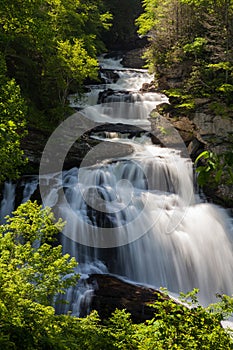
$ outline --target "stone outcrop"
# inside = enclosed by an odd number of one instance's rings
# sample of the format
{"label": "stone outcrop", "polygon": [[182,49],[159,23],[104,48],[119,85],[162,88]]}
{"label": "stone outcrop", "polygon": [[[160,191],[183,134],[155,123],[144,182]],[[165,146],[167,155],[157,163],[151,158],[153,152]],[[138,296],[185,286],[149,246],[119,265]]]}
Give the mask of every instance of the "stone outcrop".
{"label": "stone outcrop", "polygon": [[173,65],[168,67],[163,65],[161,65],[157,67],[158,73],[158,85],[160,90],[166,90],[174,88],[179,88],[183,86],[184,81],[189,75],[191,71],[192,65],[192,61],[185,61],[187,62],[182,62],[182,64],[178,63],[173,64]]}
{"label": "stone outcrop", "polygon": [[196,126],[188,117],[181,116],[181,117],[176,116],[174,119],[172,113],[163,111],[162,108],[167,106],[159,105],[156,109],[151,112],[151,117],[150,119],[152,128],[152,132],[155,137],[156,135],[156,140],[159,139],[161,144],[166,147],[174,148],[181,151],[183,156],[190,157],[194,160],[205,147],[205,141],[202,139]]}
{"label": "stone outcrop", "polygon": [[155,82],[153,81],[150,83],[143,83],[142,88],[141,86],[140,92],[148,92],[152,93],[157,92],[157,88]]}
{"label": "stone outcrop", "polygon": [[148,305],[155,303],[154,302],[161,296],[164,300],[168,298],[159,291],[154,289],[130,283],[110,275],[100,275],[96,274],[90,276],[87,283],[94,284],[97,286],[92,299],[91,308],[93,310],[97,310],[102,320],[109,318],[116,309],[124,309],[132,315],[132,320],[137,323],[143,322],[154,317],[155,313],[154,309]]}
{"label": "stone outcrop", "polygon": [[[207,149],[221,155],[225,151],[232,152],[233,128],[233,112],[229,108],[226,112],[223,105],[221,108],[221,101],[214,101],[209,98],[199,98],[194,100],[195,108],[193,110],[182,112],[174,107],[179,102],[171,97],[169,106],[159,106],[157,111],[168,119],[177,130],[187,146],[189,154],[193,160],[203,151]],[[159,78],[158,79],[158,89],[161,90],[165,89],[182,88],[185,80],[189,75],[191,70],[192,62],[187,61],[180,63],[174,64],[170,67],[158,67]],[[224,181],[224,176],[219,184],[207,184],[205,190],[208,200],[212,201],[223,206],[232,208],[233,204],[233,186]],[[215,112],[217,108],[220,112]]]}
{"label": "stone outcrop", "polygon": [[[101,142],[92,138],[90,133],[86,133],[78,140],[73,145],[66,156],[63,169],[69,169],[73,167],[79,167],[82,163],[82,166],[89,166],[95,164],[104,159],[112,159],[129,155],[133,152],[133,148],[129,145],[120,143],[109,143],[107,148],[105,142]],[[39,169],[41,157],[45,146],[51,134],[41,130],[30,128],[29,132],[22,142],[22,148],[26,157],[28,158],[28,163],[25,172],[27,174],[37,174]],[[95,132],[97,133],[103,130],[106,131],[121,132],[121,129],[124,133],[131,131],[127,129],[127,127],[120,124],[112,127],[109,124],[101,125],[100,129],[96,128]],[[133,135],[137,135],[139,131],[136,126],[132,131]]]}
{"label": "stone outcrop", "polygon": [[233,139],[233,118],[224,118],[218,115],[213,115],[209,110],[205,111],[197,110],[194,114],[193,121],[199,130],[201,136],[211,148],[215,152],[219,153],[227,149],[227,146],[232,142],[229,140]]}
{"label": "stone outcrop", "polygon": [[144,67],[146,63],[145,59],[142,58],[143,54],[144,54],[145,50],[144,48],[141,48],[137,49],[131,50],[125,53],[121,62],[124,67],[128,67],[133,68],[140,69]]}

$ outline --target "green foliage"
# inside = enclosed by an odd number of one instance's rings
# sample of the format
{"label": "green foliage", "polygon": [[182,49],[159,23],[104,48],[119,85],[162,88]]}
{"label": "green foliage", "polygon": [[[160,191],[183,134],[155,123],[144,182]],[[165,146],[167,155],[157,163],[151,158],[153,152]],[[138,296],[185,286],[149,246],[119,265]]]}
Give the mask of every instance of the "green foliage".
{"label": "green foliage", "polygon": [[200,186],[203,186],[207,184],[214,187],[222,182],[233,185],[233,173],[232,169],[233,163],[233,156],[232,152],[228,151],[221,154],[220,155],[210,151],[206,150],[199,155],[196,159],[194,164],[198,164],[201,159],[203,164],[196,167],[196,172],[199,174],[197,179]]}
{"label": "green foliage", "polygon": [[203,55],[204,51],[205,43],[206,45],[207,41],[205,38],[201,37],[197,37],[192,43],[185,44],[183,48],[185,53],[192,53],[194,56],[196,60],[198,57]]}
{"label": "green foliage", "polygon": [[32,0],[22,0],[19,5],[18,1],[6,0],[1,3],[0,14],[1,25],[0,30],[0,51],[6,60],[7,64],[7,74],[15,78],[25,96],[32,105],[44,113],[51,115],[51,111],[57,108],[64,109],[63,118],[65,114],[65,107],[67,95],[72,86],[78,91],[86,78],[96,77],[97,67],[96,54],[104,49],[101,39],[102,31],[107,29],[110,25],[111,15],[105,10],[101,0],[76,0],[72,1],[68,0]]}
{"label": "green foliage", "polygon": [[4,59],[0,54],[0,161],[1,165],[0,176],[0,183],[4,181],[7,178],[16,179],[19,174],[19,167],[23,165],[25,161],[23,157],[23,153],[20,148],[20,141],[25,135],[26,108],[26,104],[21,95],[20,87],[16,83],[14,79],[7,79],[5,75],[6,73],[6,68]]}
{"label": "green foliage", "polygon": [[222,118],[226,118],[229,117],[231,110],[232,110],[230,105],[226,105],[223,101],[217,101],[213,100],[209,105],[209,107],[210,111],[214,113],[214,115],[218,115],[224,117]]}
{"label": "green foliage", "polygon": [[184,91],[181,89],[176,88],[174,89],[170,89],[166,91],[165,92],[172,102],[174,107],[177,109],[178,113],[186,113],[186,112],[194,109],[195,107],[195,105],[193,97],[191,94],[184,94]]}
{"label": "green foliage", "polygon": [[[214,349],[218,350],[222,349],[233,349],[233,344],[231,338],[221,326],[220,322],[223,315],[212,308],[204,308],[198,304],[196,296],[197,290],[194,291],[185,295],[183,294],[181,299],[186,305],[182,303],[176,303],[170,299],[164,300],[160,299],[153,304],[157,317],[150,321],[148,323],[147,327],[143,327],[143,335],[140,339],[140,344],[138,349],[142,350],[163,349]],[[226,307],[225,299],[222,299],[221,310]],[[232,312],[232,302],[228,308],[228,312]],[[191,305],[191,307],[187,307],[187,303]],[[189,301],[191,297],[191,304]]]}
{"label": "green foliage", "polygon": [[141,35],[147,35],[150,31],[154,27],[156,23],[155,22],[157,18],[156,15],[156,9],[158,5],[158,1],[156,0],[143,0],[142,3],[144,11],[136,20],[136,25],[140,26],[139,27],[138,33]]}
{"label": "green foliage", "polygon": [[[145,56],[151,70],[153,69],[158,78],[166,76],[169,72],[178,68],[183,72],[181,77],[182,81],[177,83],[185,95],[190,94],[194,97],[212,97],[213,99],[220,100],[227,105],[232,105],[233,65],[233,42],[232,38],[233,26],[233,5],[232,1],[186,0],[168,0],[164,1],[152,0],[143,0],[144,12],[137,20],[136,23],[139,27],[138,32],[149,37],[151,43]],[[180,106],[188,109],[192,107],[189,100]],[[173,89],[172,83],[169,83]]]}
{"label": "green foliage", "polygon": [[37,203],[28,202],[23,204],[14,212],[12,217],[7,217],[7,221],[5,225],[0,226],[0,250],[1,254],[0,263],[0,270],[5,272],[0,274],[1,284],[0,295],[5,302],[12,303],[12,309],[15,305],[14,296],[18,297],[19,292],[20,298],[29,299],[47,306],[51,304],[55,294],[62,293],[71,283],[76,282],[77,278],[75,274],[67,279],[63,279],[67,274],[72,273],[76,263],[73,258],[70,261],[68,253],[63,256],[61,246],[52,246],[51,243],[62,228],[63,225],[60,220],[54,224],[54,216],[49,208],[42,209]]}
{"label": "green foliage", "polygon": [[133,349],[138,349],[138,338],[137,336],[138,326],[132,323],[130,316],[131,315],[125,311],[127,310],[116,310],[113,314],[111,318],[106,322],[106,329],[107,333],[111,340],[114,349],[126,349],[124,350]]}
{"label": "green foliage", "polygon": [[101,0],[72,0],[20,0],[3,0],[0,9],[0,146],[0,183],[7,178],[14,179],[18,177],[20,167],[25,164],[23,153],[20,148],[20,141],[25,135],[25,121],[38,127],[53,128],[61,120],[71,114],[71,110],[68,105],[67,96],[72,91],[82,93],[84,81],[88,78],[97,80],[98,64],[96,55],[105,48],[101,39],[102,31],[108,29],[110,25],[111,15],[105,9]]}
{"label": "green foliage", "polygon": [[78,275],[74,273],[74,269],[77,265],[74,259],[70,259],[69,254],[63,255],[61,246],[52,246],[51,243],[63,225],[60,220],[55,224],[54,217],[50,209],[47,208],[43,209],[35,203],[28,202],[23,204],[14,212],[12,217],[8,217],[6,224],[0,226],[0,338],[0,342],[1,348],[8,349],[49,349],[50,347],[37,346],[47,338],[53,337],[53,334],[62,330],[56,330],[54,308],[51,306],[57,293],[64,293],[67,287],[76,283]]}

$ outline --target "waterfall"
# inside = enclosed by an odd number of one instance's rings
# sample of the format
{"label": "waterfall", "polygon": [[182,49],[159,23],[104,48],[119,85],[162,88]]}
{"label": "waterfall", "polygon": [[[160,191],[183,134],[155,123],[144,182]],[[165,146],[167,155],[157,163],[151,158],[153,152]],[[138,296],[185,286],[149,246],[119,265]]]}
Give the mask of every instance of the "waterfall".
{"label": "waterfall", "polygon": [[[77,169],[75,168],[63,173],[63,179],[54,190],[55,195],[64,185],[66,197],[70,208],[57,197],[50,202],[59,209],[58,216],[63,218],[67,223],[64,231],[63,244],[64,250],[73,254],[78,260],[82,259],[86,263],[102,259],[102,248],[115,248],[114,257],[106,262],[110,267],[110,272],[124,277],[133,281],[157,287],[166,287],[172,292],[186,292],[196,288],[200,288],[199,299],[204,304],[214,300],[215,293],[224,293],[231,294],[233,289],[232,275],[233,271],[232,236],[232,226],[229,218],[224,210],[214,205],[200,202],[200,198],[193,193],[192,174],[192,165],[190,161],[182,157],[174,150],[152,146],[155,150],[152,158],[146,146],[140,145],[141,152],[137,149],[130,159],[119,160],[113,163]],[[77,243],[81,243],[81,248]]]}
{"label": "waterfall", "polygon": [[[167,97],[156,93],[138,93],[142,82],[150,82],[151,76],[144,70],[123,69],[119,60],[105,59],[101,57],[100,62],[103,68],[102,74],[106,83],[95,86],[91,85],[85,99],[76,101],[77,96],[70,96],[71,104],[81,110],[81,114],[91,121],[111,125],[127,125],[127,130],[136,125],[140,127],[141,133],[139,137],[114,131],[101,132],[93,131],[91,136],[103,143],[106,151],[106,158],[91,165],[84,161],[81,167],[71,169],[60,174],[56,173],[47,174],[42,176],[43,185],[49,189],[43,199],[45,205],[51,206],[58,216],[67,222],[62,237],[63,250],[76,257],[80,264],[80,272],[84,276],[76,289],[70,289],[67,294],[69,304],[63,312],[70,310],[75,314],[81,315],[80,304],[87,304],[94,287],[85,283],[85,276],[92,272],[104,273],[108,271],[137,283],[141,283],[155,287],[167,287],[169,291],[176,293],[189,291],[194,288],[200,288],[199,298],[202,303],[206,304],[213,301],[216,293],[233,294],[233,256],[232,243],[233,233],[231,220],[224,209],[208,203],[204,203],[194,191],[192,162],[188,157],[184,157],[179,150],[155,145],[151,142],[149,114],[156,105],[167,101]],[[111,158],[110,154],[111,147],[116,144],[127,145],[132,148],[132,155]],[[2,206],[1,215],[12,209],[13,188],[6,184]],[[34,178],[25,186],[24,199],[28,199],[36,188],[38,179]],[[104,74],[104,68],[112,71],[119,77],[114,83],[109,76]],[[100,94],[106,90],[110,91],[102,103],[96,104]]]}
{"label": "waterfall", "polygon": [[11,182],[7,182],[4,184],[3,193],[3,197],[0,208],[0,223],[2,223],[4,222],[4,218],[8,215],[14,210],[15,196],[15,191],[16,185]]}

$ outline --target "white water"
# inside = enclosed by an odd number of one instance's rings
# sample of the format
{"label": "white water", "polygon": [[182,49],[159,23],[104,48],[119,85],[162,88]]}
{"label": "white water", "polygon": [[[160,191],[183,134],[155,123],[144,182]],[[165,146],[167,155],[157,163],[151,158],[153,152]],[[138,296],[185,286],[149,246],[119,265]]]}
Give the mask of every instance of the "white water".
{"label": "white water", "polygon": [[[57,183],[57,187],[48,203],[56,206],[57,194],[65,183],[67,199],[73,212],[59,201],[59,216],[63,217],[67,222],[63,244],[65,250],[73,254],[79,261],[80,253],[75,242],[84,242],[93,247],[116,247],[114,267],[109,271],[137,282],[143,283],[157,287],[167,287],[171,292],[189,291],[196,287],[200,288],[199,298],[202,303],[206,304],[214,300],[215,293],[224,293],[231,294],[233,290],[233,282],[231,277],[233,273],[232,230],[230,219],[224,210],[208,203],[197,203],[198,197],[193,195],[192,176],[192,170],[190,162],[183,158],[175,151],[156,147],[152,158],[146,146],[142,147],[143,152],[136,151],[131,160],[118,161],[116,163],[71,170],[64,173],[63,183]],[[91,258],[88,247],[82,250],[86,262],[102,258],[97,248],[93,250]],[[115,241],[102,235],[100,227],[114,227],[114,233]],[[87,230],[92,229],[92,240],[87,240]]]}
{"label": "white water", "polygon": [[4,186],[3,193],[3,197],[0,208],[0,223],[2,223],[4,222],[4,218],[8,215],[14,210],[15,196],[15,189],[16,185],[10,182],[6,182]]}
{"label": "white water", "polygon": [[[112,83],[103,72],[101,76],[106,83],[107,84],[91,85],[88,86],[89,91],[81,97],[79,95],[75,94],[69,96],[69,100],[71,107],[76,108],[84,108],[89,106],[93,106],[97,104],[99,93],[107,89],[111,89],[115,91],[127,91],[134,92],[134,97],[135,101],[145,101],[149,104],[149,108],[144,115],[144,119],[148,114],[156,105],[155,101],[157,100],[158,103],[164,102],[168,102],[167,96],[160,94],[147,93],[139,94],[137,93],[142,86],[143,83],[150,83],[153,79],[153,75],[149,74],[146,70],[142,69],[135,70],[129,68],[125,68],[120,64],[121,59],[104,58],[102,55],[99,59],[99,63],[102,68],[106,69],[111,70],[115,73],[120,77],[116,83]],[[108,113],[108,111],[106,115],[103,110],[101,113],[105,115],[105,119],[107,117],[116,118],[115,112],[113,116]],[[121,121],[125,122],[124,117]],[[133,119],[137,120],[138,116]],[[136,110],[136,115],[138,112]],[[135,108],[134,106],[131,108]]]}
{"label": "white water", "polygon": [[[174,150],[153,146],[146,141],[135,142],[125,139],[120,141],[127,142],[134,147],[134,154],[126,160],[120,160],[113,164],[103,164],[97,167],[81,168],[78,175],[74,170],[65,175],[65,181],[68,188],[70,204],[76,214],[69,220],[70,214],[66,207],[60,206],[60,213],[67,219],[66,236],[71,238],[66,249],[70,250],[70,244],[76,240],[77,235],[86,236],[86,222],[93,227],[97,226],[93,240],[89,244],[97,247],[101,246],[103,238],[98,229],[101,220],[104,227],[114,226],[116,239],[113,243],[117,245],[112,271],[131,280],[159,287],[167,287],[171,292],[188,291],[194,288],[200,288],[199,299],[204,304],[214,300],[215,293],[233,294],[233,284],[232,223],[224,210],[216,206],[201,202],[200,198],[194,194],[193,186],[192,165],[188,159],[181,158],[179,152]],[[158,104],[166,101],[166,97],[159,94],[137,94],[143,82],[151,82],[151,77],[147,72],[122,69],[119,61],[107,60],[101,58],[100,63],[103,67],[116,70],[120,78],[117,83],[106,86],[116,91],[129,91],[133,92],[135,103],[125,103],[123,98],[111,101],[102,105],[88,107],[82,112],[90,119],[100,122],[124,123],[134,125],[147,125],[149,112]],[[132,243],[120,246],[127,240]],[[94,250],[97,258],[99,250]],[[119,142],[116,138],[111,141]],[[106,246],[111,242],[107,240]],[[84,236],[81,241],[86,241]]]}
{"label": "white water", "polygon": [[[53,207],[58,215],[67,221],[62,241],[64,250],[77,258],[84,276],[97,269],[98,273],[107,273],[106,263],[110,272],[126,278],[132,281],[142,283],[156,287],[167,287],[171,292],[188,291],[194,288],[200,288],[199,298],[203,305],[213,301],[215,293],[233,294],[233,263],[232,242],[233,236],[231,220],[223,209],[207,203],[201,203],[201,199],[194,194],[193,183],[192,165],[189,159],[181,157],[179,151],[152,145],[146,136],[134,140],[126,138],[119,139],[119,134],[108,134],[110,139],[105,141],[107,150],[113,142],[127,143],[135,149],[132,155],[112,161],[108,159],[90,167],[76,168],[64,172],[63,179],[58,173],[45,176],[46,184],[53,183],[53,187],[45,199],[45,204]],[[167,98],[158,94],[137,95],[134,102],[117,101],[85,108],[82,113],[94,121],[120,123],[144,126],[148,129],[150,124],[147,118],[151,109]],[[115,84],[110,84],[111,88],[136,92],[141,84],[149,79],[148,74],[143,71],[121,69],[118,62],[102,60],[101,64],[109,67],[116,63],[120,80]],[[75,314],[79,314],[81,300],[85,304],[91,296],[93,286],[86,285],[82,278],[81,289],[69,290],[67,297],[70,302],[68,308]],[[7,205],[11,206],[13,193],[7,189],[6,198],[2,203],[2,212],[6,212]],[[32,193],[36,183],[27,186],[27,194]],[[63,187],[69,206],[65,203],[60,193]]]}

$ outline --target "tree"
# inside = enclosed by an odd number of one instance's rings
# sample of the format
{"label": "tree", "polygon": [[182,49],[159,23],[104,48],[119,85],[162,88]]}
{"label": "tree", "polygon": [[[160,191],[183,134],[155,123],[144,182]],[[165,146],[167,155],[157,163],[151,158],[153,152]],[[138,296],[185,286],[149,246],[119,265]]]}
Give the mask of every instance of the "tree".
{"label": "tree", "polygon": [[42,209],[37,203],[28,202],[23,204],[14,212],[12,217],[8,217],[6,224],[0,226],[0,340],[1,348],[7,349],[8,347],[3,347],[4,342],[9,345],[9,349],[26,349],[37,349],[38,343],[42,342],[43,338],[53,338],[55,324],[53,302],[57,293],[64,293],[67,287],[77,283],[78,276],[74,269],[77,265],[75,258],[70,258],[68,254],[62,255],[62,246],[55,246],[53,242],[55,237],[63,225],[60,220],[55,223],[53,214],[49,208]]}
{"label": "tree", "polygon": [[151,44],[146,56],[148,61],[148,66],[156,73],[158,77],[163,74],[165,70],[178,65],[182,68],[187,67],[186,72],[180,85],[181,90],[179,91],[181,99],[186,95],[190,98],[211,96],[229,105],[232,103],[231,95],[233,90],[233,43],[232,39],[233,27],[233,4],[232,0],[220,0],[216,1],[208,0],[167,0],[164,2],[156,0],[143,0],[144,12],[136,21],[139,27],[139,33],[145,35],[149,36]]}
{"label": "tree", "polygon": [[24,99],[22,98],[20,89],[14,79],[7,79],[6,75],[6,67],[4,58],[0,54],[0,161],[1,165],[0,169],[0,183],[2,182],[7,178],[15,179],[19,174],[19,168],[25,163],[25,159],[23,157],[23,153],[20,147],[20,142],[25,133],[25,124],[27,108]]}
{"label": "tree", "polygon": [[112,13],[113,17],[112,26],[109,31],[104,33],[103,38],[106,45],[108,49],[113,50],[128,50],[135,47],[135,43],[138,39],[138,37],[134,21],[139,16],[142,11],[141,0],[128,0],[127,2],[123,0],[103,0],[107,10]]}
{"label": "tree", "polygon": [[[24,0],[20,1],[6,0],[1,4],[0,13],[1,24],[0,29],[0,50],[7,63],[7,75],[14,78],[21,88],[22,92],[32,106],[36,109],[51,115],[51,111],[55,110],[54,114],[56,115],[58,107],[63,108],[65,104],[68,90],[72,81],[75,89],[79,90],[86,78],[96,78],[98,67],[96,56],[103,47],[101,40],[101,34],[103,30],[108,28],[111,16],[104,8],[101,0],[95,1],[71,0]],[[63,117],[66,115],[66,111],[62,111]]]}
{"label": "tree", "polygon": [[230,335],[222,327],[220,322],[224,317],[225,311],[229,311],[228,316],[232,311],[232,298],[225,296],[222,297],[222,301],[214,305],[204,308],[198,304],[196,294],[199,290],[195,290],[186,294],[181,293],[180,297],[181,303],[176,303],[171,299],[156,301],[152,307],[155,308],[155,318],[147,322],[147,326],[139,330],[140,338],[140,344],[137,348],[141,350],[164,349],[211,349],[216,350],[233,349],[233,343]]}

